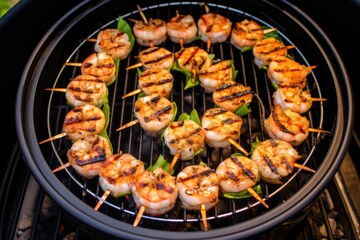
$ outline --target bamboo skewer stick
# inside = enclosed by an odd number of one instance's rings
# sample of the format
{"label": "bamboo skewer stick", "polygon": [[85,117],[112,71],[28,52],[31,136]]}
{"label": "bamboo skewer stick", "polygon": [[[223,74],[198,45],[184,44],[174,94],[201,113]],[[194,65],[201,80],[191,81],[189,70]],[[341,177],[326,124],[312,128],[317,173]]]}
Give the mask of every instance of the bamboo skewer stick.
{"label": "bamboo skewer stick", "polygon": [[255,198],[264,206],[267,208],[269,208],[269,207],[263,199],[251,188],[247,188],[247,191]]}
{"label": "bamboo skewer stick", "polygon": [[126,70],[128,70],[140,67],[142,66],[142,63],[139,63],[135,64],[126,68]]}
{"label": "bamboo skewer stick", "polygon": [[64,169],[72,165],[68,162],[56,168],[52,171],[54,173]]}
{"label": "bamboo skewer stick", "polygon": [[95,207],[94,208],[95,211],[99,211],[98,210],[103,203],[109,195],[111,192],[111,191],[107,189],[99,200]]}
{"label": "bamboo skewer stick", "polygon": [[240,145],[235,141],[234,140],[229,138],[228,141],[242,152],[247,156],[248,155],[250,154]]}
{"label": "bamboo skewer stick", "polygon": [[316,171],[306,166],[296,163],[295,162],[294,167],[298,168],[311,172],[315,173]]}
{"label": "bamboo skewer stick", "polygon": [[120,131],[126,128],[134,125],[139,123],[139,120],[137,119],[135,120],[134,120],[122,126],[117,129],[116,130],[116,131]]}
{"label": "bamboo skewer stick", "polygon": [[329,134],[332,132],[320,129],[309,128],[309,132],[315,132]]}
{"label": "bamboo skewer stick", "polygon": [[61,138],[67,135],[67,133],[65,132],[58,134],[54,136],[40,142],[38,143],[41,144],[54,140]]}
{"label": "bamboo skewer stick", "polygon": [[139,210],[134,221],[133,226],[136,227],[140,221],[145,210],[145,207],[143,206],[142,205],[139,209]]}
{"label": "bamboo skewer stick", "polygon": [[173,169],[173,168],[178,160],[180,156],[180,153],[177,153],[175,154],[170,166],[170,171],[174,170]]}
{"label": "bamboo skewer stick", "polygon": [[142,92],[142,90],[141,89],[137,89],[133,91],[126,94],[122,96],[122,99],[125,99],[126,98],[134,95]]}
{"label": "bamboo skewer stick", "polygon": [[202,217],[202,219],[204,226],[204,230],[206,231],[208,230],[208,226],[207,217],[205,204],[201,204],[200,208],[200,212]]}

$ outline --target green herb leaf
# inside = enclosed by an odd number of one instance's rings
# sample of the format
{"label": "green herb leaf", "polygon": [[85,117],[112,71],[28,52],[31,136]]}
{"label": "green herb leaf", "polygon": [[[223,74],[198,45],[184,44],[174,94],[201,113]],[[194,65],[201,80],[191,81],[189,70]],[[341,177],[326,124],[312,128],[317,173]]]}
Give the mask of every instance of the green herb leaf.
{"label": "green herb leaf", "polygon": [[[236,193],[226,193],[225,192],[224,197],[232,199],[241,199],[251,197],[253,196],[246,190],[243,190],[243,191]],[[256,193],[260,195],[261,193],[262,195],[261,187],[262,186],[258,185],[253,188],[253,189]]]}
{"label": "green herb leaf", "polygon": [[135,42],[135,38],[132,32],[132,30],[129,24],[123,19],[122,19],[120,15],[118,18],[117,29],[124,33],[128,35],[130,43],[131,43],[131,50],[133,47]]}

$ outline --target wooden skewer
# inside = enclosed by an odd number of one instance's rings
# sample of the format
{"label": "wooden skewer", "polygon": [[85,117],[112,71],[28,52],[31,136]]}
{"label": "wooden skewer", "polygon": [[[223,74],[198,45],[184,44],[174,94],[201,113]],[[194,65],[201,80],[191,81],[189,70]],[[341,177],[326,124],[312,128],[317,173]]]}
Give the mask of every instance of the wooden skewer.
{"label": "wooden skewer", "polygon": [[180,156],[180,153],[176,153],[171,163],[170,167],[170,171],[174,170],[173,169],[173,168],[178,160]]}
{"label": "wooden skewer", "polygon": [[329,99],[323,98],[311,98],[312,101],[326,101]]}
{"label": "wooden skewer", "polygon": [[311,172],[315,173],[315,170],[312,169],[306,166],[299,164],[295,163],[294,166],[294,167],[298,168]]}
{"label": "wooden skewer", "polygon": [[82,63],[74,63],[68,62],[64,64],[67,66],[81,67],[82,65]]}
{"label": "wooden skewer", "polygon": [[38,143],[41,144],[54,140],[61,138],[67,135],[68,134],[64,132],[59,134],[58,134],[54,136],[40,142]]}
{"label": "wooden skewer", "polygon": [[116,131],[120,131],[126,128],[134,125],[140,122],[139,121],[137,118],[136,120],[134,120],[124,125],[117,129],[116,130]]}
{"label": "wooden skewer", "polygon": [[310,133],[311,132],[315,132],[329,134],[332,132],[320,129],[309,128]]}
{"label": "wooden skewer", "polygon": [[123,97],[122,95],[122,99],[124,99],[130,96],[132,96],[136,94],[140,93],[143,91],[141,89],[137,89],[133,91],[124,95]]}
{"label": "wooden skewer", "polygon": [[107,189],[99,200],[95,207],[94,208],[95,211],[99,211],[98,210],[103,203],[109,195],[111,191]]}
{"label": "wooden skewer", "polygon": [[211,43],[212,43],[210,36],[207,40],[207,52],[209,52],[211,47]]}
{"label": "wooden skewer", "polygon": [[148,22],[146,18],[139,5],[137,3],[137,7],[140,14],[143,20],[146,25],[148,24]]}
{"label": "wooden skewer", "polygon": [[145,207],[143,206],[141,206],[135,219],[133,225],[135,227],[137,226],[145,210]]}
{"label": "wooden skewer", "polygon": [[45,90],[53,91],[58,92],[65,92],[68,90],[65,88],[46,88]]}
{"label": "wooden skewer", "polygon": [[266,34],[270,32],[275,31],[278,29],[276,28],[271,28],[263,30],[263,33]]}
{"label": "wooden skewer", "polygon": [[251,188],[247,188],[247,191],[255,198],[264,206],[267,208],[269,208],[269,207],[257,193]]}
{"label": "wooden skewer", "polygon": [[249,153],[241,146],[235,141],[232,139],[228,138],[228,141],[242,152],[246,155],[245,156],[249,155]]}
{"label": "wooden skewer", "polygon": [[205,204],[201,204],[200,209],[201,214],[204,226],[204,230],[207,231],[208,229],[208,225],[206,213],[206,209]]}
{"label": "wooden skewer", "polygon": [[72,165],[68,162],[56,168],[52,171],[54,173],[66,168]]}
{"label": "wooden skewer", "polygon": [[128,70],[140,67],[142,66],[142,63],[139,63],[135,64],[126,68],[126,70]]}

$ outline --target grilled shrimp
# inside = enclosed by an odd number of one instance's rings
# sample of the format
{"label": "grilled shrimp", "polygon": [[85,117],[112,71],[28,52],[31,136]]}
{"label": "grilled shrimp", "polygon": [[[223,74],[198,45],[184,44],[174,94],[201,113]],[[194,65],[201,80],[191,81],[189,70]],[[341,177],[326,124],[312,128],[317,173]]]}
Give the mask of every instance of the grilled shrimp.
{"label": "grilled shrimp", "polygon": [[70,81],[66,89],[65,96],[68,102],[73,106],[85,105],[88,104],[96,106],[101,106],[103,102],[103,97],[107,95],[107,86],[102,80],[97,77],[89,75],[78,75]]}
{"label": "grilled shrimp", "polygon": [[309,90],[303,90],[303,88],[298,86],[288,87],[284,86],[280,86],[274,93],[273,96],[273,100],[275,105],[279,105],[283,110],[288,109],[290,109],[295,112],[299,114],[302,114],[306,112],[311,108],[312,104],[312,100],[311,95]]}
{"label": "grilled shrimp", "polygon": [[158,46],[166,41],[167,37],[167,31],[166,22],[160,19],[151,19],[148,21],[135,20],[135,24],[133,27],[133,31],[136,38],[137,43],[142,46],[147,46],[149,47]]}
{"label": "grilled shrimp", "polygon": [[200,210],[201,205],[205,205],[205,209],[208,210],[216,206],[218,202],[219,186],[219,181],[213,169],[207,166],[203,165],[192,165],[184,168],[182,171],[178,173],[176,181],[179,191],[179,197],[182,203],[182,207],[187,210]]}
{"label": "grilled shrimp", "polygon": [[174,53],[164,48],[160,47],[151,47],[140,52],[139,56],[138,57],[141,64],[146,71],[146,69],[155,68],[163,68],[167,69],[171,68],[174,62]]}
{"label": "grilled shrimp", "polygon": [[234,80],[232,64],[231,65],[231,60],[221,60],[217,59],[215,60],[209,60],[208,64],[202,65],[199,71],[198,72],[198,76],[200,81],[200,85],[204,88],[205,93],[210,93],[222,83],[226,81],[229,81]]}
{"label": "grilled shrimp", "polygon": [[236,141],[240,136],[241,129],[242,123],[242,118],[238,116],[232,112],[227,110],[223,108],[212,108],[207,110],[202,118],[202,127],[205,134],[205,141],[208,145],[212,147],[223,148],[230,148],[231,144],[227,139],[232,139]]}
{"label": "grilled shrimp", "polygon": [[97,77],[103,81],[104,81],[107,86],[113,83],[116,79],[116,65],[112,57],[108,55],[104,52],[99,52],[101,53],[93,53],[85,59],[82,63],[81,67],[81,71],[83,75],[91,75]]}
{"label": "grilled shrimp", "polygon": [[77,173],[87,179],[91,179],[99,174],[99,170],[102,164],[106,158],[112,155],[111,147],[108,140],[100,135],[92,134],[87,136],[83,139],[78,139],[72,144],[71,148],[67,151],[67,155],[70,165],[74,168]]}
{"label": "grilled shrimp", "polygon": [[282,110],[281,105],[274,105],[271,115],[264,121],[265,130],[269,136],[274,139],[279,139],[285,141],[289,143],[293,146],[297,146],[301,144],[308,136],[309,132],[309,122],[307,118],[289,109]]}
{"label": "grilled shrimp", "polygon": [[156,168],[153,172],[147,171],[142,172],[136,179],[135,183],[132,186],[132,193],[137,207],[145,207],[144,212],[150,215],[154,215],[155,216],[164,214],[172,209],[175,205],[177,199],[178,193],[178,187],[176,186],[176,182],[175,177],[171,175],[167,172],[161,168]]}
{"label": "grilled shrimp", "polygon": [[167,22],[167,33],[171,41],[175,43],[187,44],[193,41],[196,37],[197,31],[197,27],[193,18],[192,15],[186,14],[188,15],[179,14],[177,11],[177,14]]}
{"label": "grilled shrimp", "polygon": [[151,68],[142,72],[138,80],[138,84],[140,89],[147,95],[157,94],[160,96],[165,97],[169,97],[173,87],[174,78],[170,71],[166,69],[156,68]]}
{"label": "grilled shrimp", "polygon": [[145,171],[143,162],[137,159],[133,155],[129,154],[116,153],[107,158],[102,164],[100,168],[99,175],[99,184],[101,188],[105,191],[109,190],[112,195],[116,197],[119,197],[129,193],[133,184],[135,183],[136,179],[141,173]]}
{"label": "grilled shrimp", "polygon": [[203,129],[198,124],[191,120],[186,120],[182,121],[175,121],[169,124],[169,125],[165,130],[164,135],[164,139],[165,143],[169,148],[172,155],[180,154],[179,158],[183,160],[187,160],[193,157],[195,153],[202,150],[205,144],[204,139],[205,141],[205,135]]}
{"label": "grilled shrimp", "polygon": [[232,23],[229,19],[219,14],[215,13],[205,13],[199,18],[197,23],[198,29],[198,33],[201,37],[202,42],[206,42],[211,41],[211,43],[221,43],[226,41],[230,35],[231,31]]}
{"label": "grilled shrimp", "polygon": [[205,63],[206,65],[209,58],[209,57],[208,53],[204,50],[197,46],[190,46],[192,47],[183,48],[177,52],[175,54],[175,58],[178,64],[181,69],[185,69],[189,71],[197,73],[198,70],[204,66]]}
{"label": "grilled shrimp", "polygon": [[88,135],[99,134],[104,130],[106,122],[105,115],[101,109],[95,106],[87,104],[88,105],[77,106],[70,110],[66,115],[64,121],[62,130],[74,143],[77,139],[86,138]]}
{"label": "grilled shrimp", "polygon": [[243,85],[234,81],[224,81],[224,82],[220,84],[217,88],[215,88],[212,94],[212,96],[214,103],[218,106],[222,108],[224,108],[232,112],[234,112],[240,107],[244,104],[248,104],[252,101],[253,95],[251,89],[251,87]]}
{"label": "grilled shrimp", "polygon": [[123,60],[124,59],[128,56],[131,50],[131,43],[129,39],[129,36],[125,33],[124,33],[117,29],[107,29],[100,31],[97,36],[97,38],[94,49],[97,53],[103,52],[115,59]]}
{"label": "grilled shrimp", "polygon": [[269,67],[267,71],[267,75],[271,81],[276,84],[280,84],[283,86],[288,86],[296,84],[301,84],[305,82],[308,74],[312,72],[313,67],[309,67],[301,64],[295,61],[284,56],[279,56],[274,58],[273,58],[269,65]]}
{"label": "grilled shrimp", "polygon": [[219,180],[220,187],[223,193],[235,193],[240,192],[249,188],[253,188],[256,184],[259,178],[259,172],[258,167],[254,161],[249,158],[242,156],[231,156],[220,163],[216,169],[216,174]]}
{"label": "grilled shrimp", "polygon": [[152,94],[154,95],[146,96],[140,98],[135,102],[134,111],[135,117],[138,119],[141,126],[146,132],[153,136],[158,136],[164,128],[168,126],[172,120],[175,114],[173,105],[166,97],[162,97],[156,94]]}
{"label": "grilled shrimp", "polygon": [[292,48],[288,46],[285,46],[285,44],[279,40],[273,37],[268,37],[270,38],[265,38],[260,40],[255,44],[253,48],[254,62],[260,69],[264,66],[268,66],[272,60],[279,56],[286,56],[289,48]]}
{"label": "grilled shrimp", "polygon": [[281,184],[281,179],[287,176],[293,172],[294,165],[301,157],[295,149],[288,143],[284,141],[280,140],[273,139],[269,139],[260,143],[254,150],[251,156],[251,158],[257,165],[260,173],[261,179],[269,183],[277,184]]}
{"label": "grilled shrimp", "polygon": [[252,20],[245,19],[240,22],[236,22],[233,28],[231,33],[231,37],[230,41],[232,45],[241,50],[245,47],[251,47],[255,45],[259,40],[263,39],[264,35],[264,31],[262,30],[260,25],[256,21]]}

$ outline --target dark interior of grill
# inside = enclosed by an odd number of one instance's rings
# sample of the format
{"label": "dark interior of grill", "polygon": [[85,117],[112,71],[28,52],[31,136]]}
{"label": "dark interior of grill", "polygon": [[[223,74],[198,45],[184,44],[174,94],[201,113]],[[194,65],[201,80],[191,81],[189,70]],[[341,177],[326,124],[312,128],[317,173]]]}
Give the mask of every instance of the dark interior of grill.
{"label": "dark interior of grill", "polygon": [[[64,94],[44,92],[46,87],[66,87],[67,83],[80,72],[80,68],[65,66],[65,62],[80,62],[93,52],[93,43],[85,40],[95,36],[100,29],[116,27],[117,16],[122,16],[125,20],[130,17],[136,19],[141,18],[135,6],[127,11],[120,11],[121,5],[105,2],[89,10],[85,10],[69,27],[62,24],[54,29],[53,36],[45,40],[45,44],[40,47],[39,52],[44,51],[47,61],[40,61],[42,71],[33,72],[34,81],[25,86],[33,91],[35,109],[33,115],[36,137],[38,141],[61,132],[63,120],[70,107],[66,102]],[[262,11],[268,3],[262,2],[255,6],[245,1],[240,8],[232,8],[227,5],[208,3],[211,10],[229,17],[233,22],[247,18],[253,18],[265,25],[276,27],[287,44],[298,46],[289,52],[294,59],[309,65],[315,64],[319,66],[308,78],[308,87],[314,97],[324,97],[332,99],[331,104],[341,106],[342,102],[336,97],[336,91],[327,91],[337,87],[334,82],[325,82],[321,79],[334,78],[333,71],[338,67],[327,64],[332,61],[333,55],[311,54],[322,49],[314,39],[315,35],[306,35],[308,29],[313,27],[283,20],[284,16],[280,8],[275,7]],[[137,70],[124,70],[137,62],[136,55],[145,48],[136,44],[130,56],[121,62],[117,81],[109,87],[109,94],[111,117],[108,133],[115,152],[128,152],[145,162],[149,167],[161,153],[170,162],[172,157],[167,148],[162,144],[161,139],[148,136],[139,126],[134,126],[118,132],[114,130],[135,118],[132,113],[136,96],[121,100],[121,96],[137,88]],[[264,116],[268,116],[272,105],[272,95],[273,89],[264,71],[257,69],[253,62],[253,57],[250,52],[241,53],[227,42],[212,45],[210,52],[220,59],[232,59],[238,72],[237,81],[252,88],[256,95],[251,104],[251,113],[243,117],[243,124],[241,138],[239,142],[245,149],[249,149],[256,138],[263,140],[267,139],[263,124]],[[325,168],[330,168],[330,173],[338,167],[328,167],[334,164],[325,162],[329,148],[334,146],[333,136],[311,133],[307,141],[297,149],[302,156],[301,162],[318,171],[314,174],[303,170],[297,170],[280,185],[274,185],[261,183],[265,198],[271,209],[282,206],[304,191],[304,186],[313,187],[314,179],[321,177]],[[221,229],[238,224],[245,224],[255,218],[270,213],[252,198],[241,200],[230,200],[222,197],[217,207],[207,212],[207,215],[211,229]],[[196,233],[203,231],[200,213],[182,210],[179,202],[173,210],[161,217],[143,216],[139,226],[145,229],[177,232],[192,232]],[[71,167],[52,175],[48,182],[53,177],[69,191],[64,194],[65,199],[69,196],[80,200],[86,206],[94,207],[103,193],[96,180],[83,180]],[[200,86],[184,91],[185,78],[181,73],[173,72],[175,80],[174,88],[169,99],[176,102],[179,113],[188,112],[195,108],[201,117],[206,109],[214,106],[210,95],[203,92]],[[144,5],[143,11],[147,17],[171,19],[176,10],[192,14],[196,20],[206,10],[196,2],[186,3],[176,2],[171,3]],[[67,163],[66,152],[72,144],[68,139],[63,138],[40,146],[40,151],[47,165],[41,165],[41,161],[34,162],[40,171],[49,172],[60,164]],[[109,197],[100,209],[99,214],[104,214],[115,221],[132,224],[137,211],[130,196],[121,198]],[[338,120],[335,111],[326,111],[332,107],[326,102],[314,104],[308,115],[313,127],[334,131]],[[229,153],[207,147],[200,158],[214,169]],[[200,159],[196,158],[192,160],[179,162],[176,167],[177,172],[189,164],[198,164]],[[293,223],[300,222],[311,209],[307,208],[292,218]],[[181,47],[168,41],[163,46],[175,52]],[[72,216],[62,213],[58,218],[72,220]],[[205,43],[197,41],[188,45],[197,45],[205,49]],[[47,199],[46,191],[42,191],[38,198]],[[321,199],[317,203],[324,212],[324,204]],[[40,204],[37,208],[39,212],[37,221],[41,221]],[[167,16],[163,15],[165,8]],[[318,192],[324,187],[320,186]]]}

